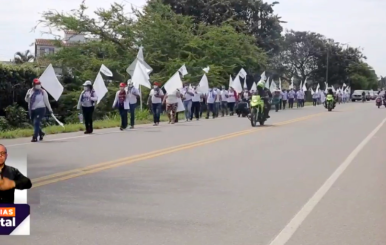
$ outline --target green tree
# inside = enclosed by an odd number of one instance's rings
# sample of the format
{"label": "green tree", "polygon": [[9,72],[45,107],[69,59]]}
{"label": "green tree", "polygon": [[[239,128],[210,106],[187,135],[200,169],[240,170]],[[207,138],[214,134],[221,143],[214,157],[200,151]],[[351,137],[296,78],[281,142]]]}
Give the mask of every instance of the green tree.
{"label": "green tree", "polygon": [[266,51],[279,51],[282,28],[281,23],[284,23],[278,15],[274,14],[274,6],[278,4],[278,2],[268,3],[262,1],[248,0],[213,0],[209,1],[201,0],[149,0],[150,4],[155,4],[160,1],[171,6],[172,10],[178,14],[180,14],[193,17],[196,24],[201,23],[209,25],[222,25],[224,22],[232,24],[238,31],[253,35],[256,39],[256,44]]}

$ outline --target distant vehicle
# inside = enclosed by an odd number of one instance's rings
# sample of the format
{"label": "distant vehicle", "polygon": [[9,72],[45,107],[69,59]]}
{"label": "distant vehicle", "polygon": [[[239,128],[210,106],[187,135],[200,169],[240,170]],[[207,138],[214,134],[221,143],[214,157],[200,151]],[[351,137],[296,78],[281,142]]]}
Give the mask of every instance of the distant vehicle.
{"label": "distant vehicle", "polygon": [[[362,100],[362,92],[365,90],[355,90],[352,95],[352,98],[351,98],[353,102],[357,101],[358,99],[359,101]],[[366,91],[365,91],[366,93],[368,92]]]}
{"label": "distant vehicle", "polygon": [[375,100],[377,96],[377,92],[375,91],[370,91],[370,98],[371,100]]}
{"label": "distant vehicle", "polygon": [[371,91],[368,90],[364,92],[366,92],[366,100],[369,101],[371,100]]}

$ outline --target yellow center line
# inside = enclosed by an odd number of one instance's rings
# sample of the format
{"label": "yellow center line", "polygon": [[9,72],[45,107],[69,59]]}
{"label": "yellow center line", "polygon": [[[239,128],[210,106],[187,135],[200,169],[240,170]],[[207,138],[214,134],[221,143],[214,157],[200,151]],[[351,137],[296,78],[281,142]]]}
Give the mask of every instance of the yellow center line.
{"label": "yellow center line", "polygon": [[[137,162],[146,160],[184,150],[198,147],[217,142],[237,137],[254,133],[265,129],[269,129],[269,127],[259,127],[228,134],[221,136],[210,138],[203,140],[177,146],[167,148],[133,156],[110,161],[92,165],[85,167],[57,173],[37,178],[32,180],[33,184],[32,188],[36,188],[42,186],[82,176],[125,165],[128,165]],[[325,112],[315,114],[273,124],[273,126],[278,126],[290,124],[301,121],[304,121],[327,113]]]}

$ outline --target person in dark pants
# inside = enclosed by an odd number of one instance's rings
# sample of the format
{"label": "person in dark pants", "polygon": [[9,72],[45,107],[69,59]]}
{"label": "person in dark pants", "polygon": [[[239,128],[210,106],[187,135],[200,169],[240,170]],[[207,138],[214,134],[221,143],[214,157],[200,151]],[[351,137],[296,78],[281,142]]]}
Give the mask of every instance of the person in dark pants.
{"label": "person in dark pants", "polygon": [[153,114],[153,119],[154,125],[152,126],[158,126],[160,122],[160,115],[162,107],[162,101],[164,94],[161,88],[159,87],[160,85],[159,83],[155,82],[153,86],[153,88],[150,92],[148,100],[148,102],[152,102],[151,103]]}
{"label": "person in dark pants", "polygon": [[120,87],[116,94],[113,104],[113,109],[116,108],[120,111],[119,112],[121,119],[121,124],[120,129],[121,131],[127,128],[128,124],[128,112],[130,109],[130,105],[128,93],[125,88],[126,88],[126,84],[124,83],[120,83]]}
{"label": "person in dark pants", "polygon": [[288,93],[288,98],[289,108],[291,109],[293,108],[294,100],[296,94],[294,90],[293,89],[292,87],[291,89]]}
{"label": "person in dark pants", "polygon": [[46,107],[51,115],[52,111],[49,101],[48,97],[48,93],[43,89],[39,80],[34,78],[33,83],[33,88],[28,91],[26,97],[25,97],[28,104],[29,115],[34,127],[34,133],[31,142],[37,142],[38,135],[40,141],[43,140],[44,135],[45,135],[41,128],[41,120],[45,117],[46,113]]}
{"label": "person in dark pants", "polygon": [[281,107],[284,111],[288,100],[288,94],[286,90],[284,88],[282,91],[282,107]]}
{"label": "person in dark pants", "polygon": [[91,81],[87,81],[82,85],[84,86],[84,90],[81,94],[78,101],[78,105],[77,108],[82,110],[83,118],[85,126],[85,134],[89,134],[93,133],[93,114],[95,106],[96,101],[97,102],[98,98],[94,89],[93,88]]}
{"label": "person in dark pants", "polygon": [[217,93],[212,89],[210,89],[206,99],[207,103],[207,114],[206,119],[209,119],[210,113],[211,111],[212,113],[213,119],[216,118],[215,105],[215,104],[217,97]]}
{"label": "person in dark pants", "polygon": [[200,116],[201,106],[200,102],[202,95],[202,93],[198,92],[195,86],[193,87],[194,91],[194,96],[192,98],[192,105],[191,109],[190,120],[194,119],[193,118],[193,116],[197,119],[195,120],[199,120]]}
{"label": "person in dark pants", "polygon": [[131,82],[131,78],[128,82],[128,86],[127,91],[128,89],[128,94],[130,106],[130,129],[132,129],[134,128],[135,120],[135,112],[137,105],[138,98],[140,98],[140,93],[138,89],[133,86],[133,82]]}
{"label": "person in dark pants", "polygon": [[276,90],[273,95],[272,100],[272,105],[276,106],[275,107],[275,111],[278,112],[280,107],[280,103],[281,99],[280,101],[281,92],[280,90]]}
{"label": "person in dark pants", "polygon": [[30,189],[32,186],[31,180],[25,176],[17,169],[13,167],[9,166],[5,164],[8,156],[7,150],[4,145],[0,144],[0,204],[14,204],[15,200],[15,189],[19,190],[23,190]]}

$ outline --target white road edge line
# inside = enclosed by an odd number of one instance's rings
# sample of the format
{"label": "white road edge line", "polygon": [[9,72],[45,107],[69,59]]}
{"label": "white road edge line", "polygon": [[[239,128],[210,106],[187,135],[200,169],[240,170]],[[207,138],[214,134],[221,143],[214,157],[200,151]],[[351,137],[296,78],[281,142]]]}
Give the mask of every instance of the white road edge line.
{"label": "white road edge line", "polygon": [[271,245],[285,245],[291,238],[309,215],[321,200],[331,188],[333,185],[349,166],[355,158],[361,151],[371,140],[375,135],[382,127],[386,123],[386,118],[351,152],[345,160],[316,192],[302,208],[275,238],[272,242],[268,243]]}

